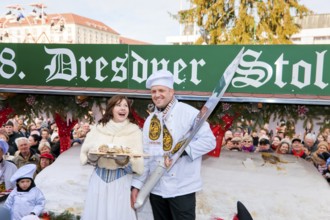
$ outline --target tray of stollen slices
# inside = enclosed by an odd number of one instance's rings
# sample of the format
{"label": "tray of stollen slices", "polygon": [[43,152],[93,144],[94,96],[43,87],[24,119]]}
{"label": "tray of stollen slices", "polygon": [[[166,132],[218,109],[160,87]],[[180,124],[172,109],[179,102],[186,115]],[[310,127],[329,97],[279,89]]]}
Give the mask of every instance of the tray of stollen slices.
{"label": "tray of stollen slices", "polygon": [[131,151],[131,148],[122,146],[118,146],[109,144],[103,144],[96,148],[89,151],[89,154],[102,156],[116,159],[120,159],[126,157],[149,157],[149,155],[142,153],[135,153]]}

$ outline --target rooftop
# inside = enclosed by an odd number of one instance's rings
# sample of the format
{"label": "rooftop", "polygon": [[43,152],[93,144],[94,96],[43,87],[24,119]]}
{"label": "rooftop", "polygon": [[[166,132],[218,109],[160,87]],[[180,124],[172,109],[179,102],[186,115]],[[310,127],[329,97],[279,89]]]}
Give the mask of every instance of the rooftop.
{"label": "rooftop", "polygon": [[1,18],[0,19],[0,23],[1,27],[7,28],[10,27],[27,26],[27,25],[31,26],[35,26],[44,24],[48,24],[51,25],[52,23],[63,22],[66,24],[75,24],[104,31],[119,35],[119,33],[110,27],[106,25],[102,22],[75,14],[71,13],[64,13],[60,14],[48,14],[43,16],[43,21],[39,16],[35,16],[31,15],[24,17],[24,16],[19,19],[18,19],[17,15],[8,15]]}
{"label": "rooftop", "polygon": [[325,28],[329,28],[330,26],[330,14],[311,14],[313,15],[306,16],[301,19],[296,19],[296,22],[300,25],[302,29],[310,29]]}

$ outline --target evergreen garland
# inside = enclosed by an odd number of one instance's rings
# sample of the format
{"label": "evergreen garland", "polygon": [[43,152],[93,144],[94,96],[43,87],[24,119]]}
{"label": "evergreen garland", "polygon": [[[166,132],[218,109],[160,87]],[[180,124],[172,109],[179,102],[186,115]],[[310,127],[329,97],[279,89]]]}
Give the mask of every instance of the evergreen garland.
{"label": "evergreen garland", "polygon": [[[221,119],[226,114],[235,118],[232,127],[234,130],[237,126],[248,127],[253,130],[261,129],[265,124],[269,123],[271,119],[275,121],[285,121],[286,127],[293,136],[294,132],[294,125],[299,120],[304,120],[303,125],[305,129],[308,125],[318,125],[321,132],[330,128],[330,107],[321,105],[307,105],[285,104],[253,103],[226,103],[220,102],[210,116],[208,121],[212,124],[225,124]],[[9,107],[15,111],[11,113],[10,117],[15,114],[22,115],[29,117],[34,117],[40,114],[54,115],[58,113],[65,119],[69,111],[72,115],[72,119],[87,119],[92,122],[94,117],[90,113],[94,104],[100,108],[100,110],[105,110],[100,106],[104,105],[109,97],[75,96],[51,95],[25,94],[17,94],[9,97],[5,100],[0,101],[0,110],[4,109]],[[134,98],[131,105],[141,118],[146,118],[152,110],[152,103],[151,99],[142,99]],[[181,100],[199,109],[206,103],[203,101],[193,101]],[[322,116],[324,121],[319,122]]]}
{"label": "evergreen garland", "polygon": [[106,101],[102,98],[98,97],[76,96],[54,95],[25,94],[17,94],[11,97],[10,97],[5,100],[0,101],[0,109],[6,107],[11,107],[14,111],[11,116],[15,114],[20,115],[25,115],[32,120],[32,118],[41,114],[46,114],[49,118],[51,114],[53,117],[56,113],[60,115],[64,118],[66,118],[68,113],[71,113],[73,118],[78,119],[84,118],[90,121],[94,118],[89,114],[94,104],[99,106]]}
{"label": "evergreen garland", "polygon": [[57,215],[53,212],[49,212],[47,217],[45,216],[44,218],[52,220],[80,220],[81,218],[78,214],[78,216],[73,214],[66,210],[65,212],[64,210],[64,212]]}

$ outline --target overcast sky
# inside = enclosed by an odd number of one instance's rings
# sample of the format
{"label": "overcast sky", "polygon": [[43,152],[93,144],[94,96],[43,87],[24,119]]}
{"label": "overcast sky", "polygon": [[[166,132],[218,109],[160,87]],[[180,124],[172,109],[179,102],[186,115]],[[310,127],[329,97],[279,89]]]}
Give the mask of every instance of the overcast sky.
{"label": "overcast sky", "polygon": [[[166,36],[174,36],[179,34],[179,25],[177,21],[170,17],[169,13],[174,14],[180,9],[180,0],[92,0],[42,0],[38,1],[24,0],[0,0],[0,12],[3,16],[8,10],[7,5],[20,4],[25,8],[25,12],[28,13],[32,11],[32,7],[28,4],[37,3],[44,3],[48,8],[44,10],[48,13],[65,13],[69,12],[101,21],[122,35],[126,37],[155,44],[166,44]],[[318,13],[330,13],[330,0],[301,0],[300,2],[305,5],[310,9]],[[183,4],[182,8],[184,9],[188,1],[182,0]]]}

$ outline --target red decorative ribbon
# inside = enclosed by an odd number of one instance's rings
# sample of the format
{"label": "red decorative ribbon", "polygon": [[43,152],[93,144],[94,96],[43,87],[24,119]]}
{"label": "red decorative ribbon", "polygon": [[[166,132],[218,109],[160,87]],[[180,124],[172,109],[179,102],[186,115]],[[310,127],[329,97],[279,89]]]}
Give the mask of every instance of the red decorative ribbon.
{"label": "red decorative ribbon", "polygon": [[14,110],[10,107],[7,107],[0,110],[0,127],[7,122],[9,118],[8,117],[13,111]]}
{"label": "red decorative ribbon", "polygon": [[63,120],[63,119],[60,115],[56,113],[55,115],[55,119],[56,125],[59,127],[58,132],[60,140],[60,153],[64,152],[65,151],[71,147],[71,139],[70,137],[71,131],[76,124],[77,124],[78,120],[74,120],[67,123],[67,121]]}
{"label": "red decorative ribbon", "polygon": [[142,128],[143,128],[143,127],[145,120],[145,119],[139,116],[136,111],[132,108],[131,107],[131,112],[133,117],[136,121],[139,127]]}
{"label": "red decorative ribbon", "polygon": [[233,122],[235,117],[234,116],[230,116],[227,114],[226,114],[220,119],[224,122],[224,126],[220,124],[210,124],[211,129],[216,138],[216,145],[215,149],[214,149],[207,154],[214,157],[219,157],[221,152],[222,142],[224,135],[224,134],[231,126]]}

